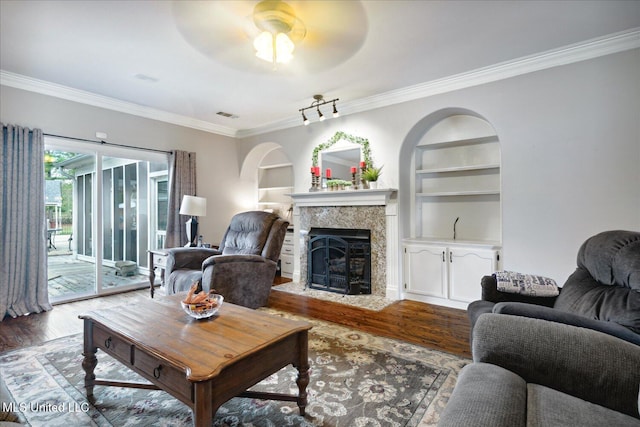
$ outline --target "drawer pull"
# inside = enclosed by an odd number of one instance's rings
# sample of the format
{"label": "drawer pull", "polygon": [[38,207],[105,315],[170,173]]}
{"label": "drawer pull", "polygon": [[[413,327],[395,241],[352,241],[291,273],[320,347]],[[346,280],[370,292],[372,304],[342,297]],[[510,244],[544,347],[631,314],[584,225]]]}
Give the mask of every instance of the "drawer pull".
{"label": "drawer pull", "polygon": [[109,349],[111,346],[112,341],[111,337],[108,337],[105,341],[105,343],[104,341],[105,348]]}
{"label": "drawer pull", "polygon": [[158,367],[154,368],[153,373],[154,378],[159,379],[160,377],[162,367],[160,364]]}

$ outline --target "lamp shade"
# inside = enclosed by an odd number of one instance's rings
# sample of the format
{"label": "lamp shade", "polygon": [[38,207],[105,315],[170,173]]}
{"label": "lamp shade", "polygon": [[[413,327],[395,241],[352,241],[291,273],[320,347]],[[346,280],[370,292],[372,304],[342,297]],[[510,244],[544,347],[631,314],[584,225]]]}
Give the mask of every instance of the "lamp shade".
{"label": "lamp shade", "polygon": [[180,209],[179,214],[182,215],[196,216],[197,217],[206,216],[206,199],[201,197],[185,195],[183,198]]}

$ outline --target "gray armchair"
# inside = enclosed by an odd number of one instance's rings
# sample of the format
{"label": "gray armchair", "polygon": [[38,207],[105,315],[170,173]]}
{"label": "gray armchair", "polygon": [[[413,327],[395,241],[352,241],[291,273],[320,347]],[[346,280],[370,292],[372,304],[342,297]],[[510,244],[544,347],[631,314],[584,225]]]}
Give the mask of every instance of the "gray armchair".
{"label": "gray armchair", "polygon": [[168,250],[169,256],[165,273],[166,289],[169,294],[188,290],[195,281],[201,280],[201,287],[206,291],[213,289],[224,296],[227,302],[254,308],[266,305],[276,272],[277,264],[287,228],[289,223],[281,219],[278,215],[261,211],[251,211],[238,214],[233,217],[218,249],[190,248],[176,248]]}
{"label": "gray armchair", "polygon": [[587,239],[579,249],[577,259],[577,268],[564,284],[558,297],[529,297],[497,291],[495,275],[482,277],[482,300],[472,302],[467,309],[472,328],[480,315],[491,312],[544,319],[600,331],[636,344],[640,346],[640,232],[619,230],[601,232]]}
{"label": "gray armchair", "polygon": [[267,304],[270,292],[276,272],[277,264],[287,228],[289,223],[275,214],[258,211],[240,213],[233,217],[231,223],[224,236],[219,248],[221,254],[207,258],[202,265],[202,288],[206,291],[214,289],[225,297],[224,301],[252,308],[256,308]]}
{"label": "gray armchair", "polygon": [[498,292],[495,277],[487,276],[482,280],[483,300],[469,304],[468,311],[472,326],[472,345],[473,363],[461,370],[457,383],[438,425],[442,427],[481,426],[599,426],[608,425],[640,427],[640,232],[615,230],[601,233],[586,240],[578,251],[576,271],[568,278],[557,297],[528,297]]}

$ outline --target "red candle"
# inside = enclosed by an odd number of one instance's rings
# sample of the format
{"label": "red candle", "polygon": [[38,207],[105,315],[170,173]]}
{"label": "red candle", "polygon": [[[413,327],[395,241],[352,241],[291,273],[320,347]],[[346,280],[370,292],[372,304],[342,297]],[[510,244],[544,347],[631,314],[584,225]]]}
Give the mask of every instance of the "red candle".
{"label": "red candle", "polygon": [[366,163],[363,161],[361,161],[360,164],[360,168],[364,168],[366,167]]}
{"label": "red candle", "polygon": [[355,168],[357,167],[351,167],[351,173],[354,174],[355,174],[357,169]]}
{"label": "red candle", "polygon": [[319,166],[317,166],[313,169],[315,169],[315,174],[316,176],[320,176],[320,170]]}
{"label": "red candle", "polygon": [[315,174],[315,167],[313,166],[312,165],[310,170],[311,174]]}
{"label": "red candle", "polygon": [[332,169],[328,168],[326,170],[326,178],[329,179],[331,178],[331,170]]}

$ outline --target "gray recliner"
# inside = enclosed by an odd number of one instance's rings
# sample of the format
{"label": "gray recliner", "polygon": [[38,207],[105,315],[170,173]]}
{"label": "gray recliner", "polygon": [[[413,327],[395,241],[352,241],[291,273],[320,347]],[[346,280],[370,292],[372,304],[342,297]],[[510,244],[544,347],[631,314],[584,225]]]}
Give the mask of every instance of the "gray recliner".
{"label": "gray recliner", "polygon": [[576,270],[566,280],[557,297],[532,297],[498,291],[495,275],[483,277],[481,281],[482,291],[482,300],[472,302],[467,309],[472,328],[480,315],[489,312],[545,319],[601,331],[636,344],[640,346],[640,232],[616,230],[599,233],[589,238],[583,243],[578,252]]}
{"label": "gray recliner", "polygon": [[174,293],[188,290],[194,282],[200,280],[202,289],[208,291],[212,289],[224,296],[226,302],[254,308],[266,305],[274,279],[283,242],[289,223],[275,214],[261,211],[251,211],[238,214],[233,217],[218,249],[206,249],[180,248],[170,249],[165,275],[167,293]]}
{"label": "gray recliner", "polygon": [[640,427],[640,232],[615,230],[601,233],[586,240],[577,254],[578,269],[567,279],[558,297],[524,297],[497,291],[495,277],[485,276],[482,281],[484,300],[471,303],[468,310],[472,326],[472,347],[473,363],[462,369],[451,397],[440,419],[439,427],[459,426],[597,426],[608,425]]}

